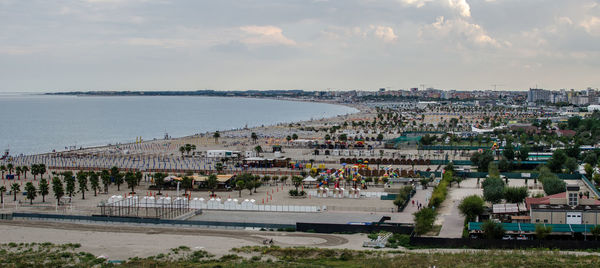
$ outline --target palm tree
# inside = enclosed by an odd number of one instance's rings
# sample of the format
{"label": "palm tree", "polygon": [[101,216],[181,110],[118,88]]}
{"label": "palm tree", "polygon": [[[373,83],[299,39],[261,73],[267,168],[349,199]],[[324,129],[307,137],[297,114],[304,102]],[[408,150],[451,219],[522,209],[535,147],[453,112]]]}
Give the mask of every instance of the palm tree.
{"label": "palm tree", "polygon": [[125,173],[125,180],[128,186],[128,188],[131,188],[131,194],[135,194],[135,189],[134,189],[137,184],[137,178],[136,178],[134,173],[130,172],[126,172],[128,173]]}
{"label": "palm tree", "polygon": [[19,166],[18,165],[15,169],[15,172],[19,180],[20,180],[21,171],[21,167]]}
{"label": "palm tree", "polygon": [[11,174],[13,170],[14,167],[12,163],[8,163],[10,164],[7,164],[7,169],[9,172],[9,174]]}
{"label": "palm tree", "polygon": [[57,205],[60,205],[60,200],[64,195],[64,190],[62,181],[57,177],[54,177],[52,181],[52,185],[53,191],[57,201]]}
{"label": "palm tree", "polygon": [[207,180],[207,186],[208,188],[211,192],[211,196],[214,196],[214,193],[217,187],[218,183],[218,179],[216,175],[214,174],[210,174]]}
{"label": "palm tree", "polygon": [[263,151],[262,147],[259,145],[258,145],[254,148],[255,152],[256,150],[257,156],[261,156],[260,155]]}
{"label": "palm tree", "polygon": [[108,187],[111,182],[111,178],[110,174],[108,170],[102,170],[100,174],[101,179],[104,186],[104,193],[108,193]]}
{"label": "palm tree", "polygon": [[153,175],[154,179],[154,183],[158,189],[158,195],[161,195],[161,191],[164,186],[164,178],[167,177],[167,174],[162,173],[158,172],[160,173],[156,173]]}
{"label": "palm tree", "polygon": [[258,138],[257,134],[254,132],[252,132],[251,135],[251,139],[252,139],[255,144]]}
{"label": "palm tree", "polygon": [[244,188],[245,189],[244,181],[240,179],[237,179],[235,185],[235,189],[239,191],[239,197],[241,197],[241,192]]}
{"label": "palm tree", "polygon": [[22,166],[21,169],[22,174],[23,173],[25,181],[27,178],[27,172],[30,170],[28,166]]}
{"label": "palm tree", "polygon": [[40,181],[39,186],[39,192],[43,199],[43,202],[45,202],[45,197],[49,192],[49,186],[47,180],[42,178]]}
{"label": "palm tree", "polygon": [[20,193],[20,184],[18,183],[13,183],[11,186],[11,191],[13,194],[13,201],[16,201],[16,196],[19,191]]}
{"label": "palm tree", "polygon": [[95,172],[91,171],[89,173],[89,178],[91,186],[91,188],[94,192],[94,196],[97,196],[98,189],[100,188],[99,183],[99,174]]}
{"label": "palm tree", "polygon": [[0,186],[0,203],[3,204],[3,196],[4,194],[7,190],[5,186]]}
{"label": "palm tree", "polygon": [[36,176],[37,176],[39,171],[39,167],[38,164],[32,164],[31,167],[31,173],[34,177],[34,180],[36,180]]}
{"label": "palm tree", "polygon": [[298,188],[302,183],[303,178],[300,176],[293,176],[292,178],[292,182],[296,189],[297,192],[298,190]]}
{"label": "palm tree", "polygon": [[37,192],[35,187],[32,182],[27,182],[25,187],[27,199],[31,200],[30,201],[30,204],[31,206],[33,201],[37,195]]}
{"label": "palm tree", "polygon": [[85,191],[89,190],[88,189],[87,184],[88,180],[88,176],[87,172],[83,172],[81,171],[77,173],[77,178],[79,189],[79,190],[82,194],[82,198],[84,201],[85,197]]}
{"label": "palm tree", "polygon": [[180,152],[182,157],[183,157],[184,153],[186,150],[185,146],[180,146],[179,149]]}
{"label": "palm tree", "polygon": [[220,138],[220,134],[219,131],[216,131],[213,135],[214,140],[215,138],[215,143],[218,143],[218,139]]}
{"label": "palm tree", "polygon": [[2,179],[4,179],[4,174],[6,170],[7,172],[7,167],[4,165],[0,165],[0,170],[2,175]]}

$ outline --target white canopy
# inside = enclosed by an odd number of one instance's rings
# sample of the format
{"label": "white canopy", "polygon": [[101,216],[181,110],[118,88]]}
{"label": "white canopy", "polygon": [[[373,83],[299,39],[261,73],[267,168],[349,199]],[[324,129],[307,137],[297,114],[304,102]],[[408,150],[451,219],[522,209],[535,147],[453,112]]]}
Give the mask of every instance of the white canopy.
{"label": "white canopy", "polygon": [[310,176],[307,176],[304,180],[303,178],[303,182],[314,182],[318,180],[316,179],[309,175]]}

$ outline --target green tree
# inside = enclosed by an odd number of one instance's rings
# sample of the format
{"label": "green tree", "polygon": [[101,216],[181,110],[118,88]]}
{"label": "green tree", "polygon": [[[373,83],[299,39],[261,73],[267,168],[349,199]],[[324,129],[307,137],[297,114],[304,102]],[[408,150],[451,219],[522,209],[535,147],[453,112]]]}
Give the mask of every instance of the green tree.
{"label": "green tree", "polygon": [[89,179],[91,188],[94,192],[94,196],[97,196],[97,193],[100,187],[99,182],[99,174],[95,172],[91,171],[87,174],[89,174]]}
{"label": "green tree", "polygon": [[184,146],[180,146],[179,149],[179,153],[180,151],[182,158],[184,154],[186,150],[186,148]]}
{"label": "green tree", "polygon": [[586,177],[589,179],[593,179],[594,169],[594,168],[591,164],[587,163],[584,166],[585,174],[586,172]]}
{"label": "green tree", "polygon": [[37,196],[37,192],[36,188],[33,184],[32,182],[27,182],[25,188],[27,200],[28,198],[30,201],[30,205],[32,205],[33,201],[36,197]]}
{"label": "green tree", "polygon": [[27,172],[31,169],[27,166],[22,166],[21,169],[22,174],[23,173],[25,181],[27,178]]}
{"label": "green tree", "polygon": [[68,196],[71,197],[74,195],[75,191],[75,179],[72,172],[68,171],[62,173],[65,184],[65,191]]}
{"label": "green tree", "polygon": [[220,173],[224,170],[224,167],[222,163],[220,162],[219,162],[215,164],[215,168],[219,174]]}
{"label": "green tree", "polygon": [[565,163],[567,159],[567,157],[563,150],[559,149],[553,153],[553,154],[551,158],[547,163],[548,166],[551,171],[555,173],[562,173],[562,168]]}
{"label": "green tree", "polygon": [[130,195],[131,194],[135,194],[135,186],[137,186],[138,181],[133,172],[126,172],[125,175],[125,182],[127,183],[127,187],[131,189]]}
{"label": "green tree", "polygon": [[529,157],[530,149],[529,147],[522,145],[519,150],[519,154],[518,156],[520,161],[527,161],[528,157]]}
{"label": "green tree", "polygon": [[494,222],[495,221],[487,220],[482,226],[482,230],[486,238],[491,239],[500,239],[505,233],[505,231],[502,224]]}
{"label": "green tree", "polygon": [[52,186],[55,198],[57,199],[57,205],[60,205],[60,200],[64,195],[64,190],[62,181],[57,177],[54,177],[52,181]]}
{"label": "green tree", "polygon": [[565,163],[565,166],[570,173],[572,174],[576,172],[578,172],[577,171],[579,167],[576,159],[572,157],[568,157]]}
{"label": "green tree", "polygon": [[158,195],[161,195],[161,190],[163,189],[165,182],[164,180],[167,176],[167,174],[158,172],[160,173],[156,173],[153,175],[154,181],[154,183],[158,189]]}
{"label": "green tree", "polygon": [[294,186],[296,191],[298,191],[298,189],[302,183],[303,179],[303,177],[299,176],[292,176],[292,182]]}
{"label": "green tree", "polygon": [[479,172],[487,172],[490,162],[492,162],[494,158],[491,150],[486,150],[482,152],[474,152],[470,159],[473,163],[475,165],[476,165]]}
{"label": "green tree", "polygon": [[251,139],[252,139],[254,143],[256,143],[258,138],[257,134],[254,132],[252,132],[251,135]]}
{"label": "green tree", "polygon": [[245,184],[244,180],[236,180],[235,187],[236,190],[239,191],[239,197],[241,197],[241,192],[244,188],[245,190]]}
{"label": "green tree", "polygon": [[425,234],[426,233],[432,230],[434,221],[436,217],[436,213],[434,209],[427,207],[426,207],[414,213],[414,217],[415,227],[414,231],[419,235]]}
{"label": "green tree", "polygon": [[584,163],[587,163],[593,166],[598,162],[598,158],[596,153],[592,151],[589,151],[585,153],[583,158]]}
{"label": "green tree", "polygon": [[541,240],[542,239],[546,238],[552,231],[552,226],[545,226],[541,224],[536,224],[535,229],[536,237]]}
{"label": "green tree", "polygon": [[294,140],[297,140],[299,138],[297,134],[294,133],[294,135],[293,133],[291,138]]}
{"label": "green tree", "polygon": [[475,221],[476,217],[482,213],[483,213],[484,209],[484,201],[480,196],[476,195],[471,195],[466,197],[461,201],[461,202],[458,207],[462,215],[463,214],[466,218],[468,222],[470,222]]}
{"label": "green tree", "polygon": [[600,236],[600,225],[594,225],[596,226],[592,226],[590,229],[591,234],[592,234],[596,241],[597,239],[598,241],[598,236]]}
{"label": "green tree", "polygon": [[109,171],[107,170],[102,170],[100,173],[100,178],[101,176],[102,183],[104,186],[104,193],[108,193],[108,189],[109,185],[111,182],[111,176]]}
{"label": "green tree", "polygon": [[85,198],[85,193],[88,189],[87,182],[88,184],[88,176],[87,172],[86,172],[81,171],[77,173],[77,180],[80,193],[81,192],[83,201]]}
{"label": "green tree", "polygon": [[514,160],[515,154],[514,148],[512,144],[510,143],[508,143],[505,147],[503,151],[503,155],[506,159],[510,161]]}
{"label": "green tree", "polygon": [[0,204],[1,204],[5,203],[3,201],[3,197],[5,193],[7,190],[5,186],[0,186]]}
{"label": "green tree", "polygon": [[509,203],[522,203],[528,195],[528,190],[526,186],[521,186],[523,187],[505,187],[504,190],[504,199]]}
{"label": "green tree", "polygon": [[566,183],[562,180],[560,179],[554,174],[546,167],[542,167],[539,174],[538,178],[543,185],[544,192],[548,195],[551,195],[563,192],[565,191]]}
{"label": "green tree", "polygon": [[18,183],[13,183],[11,186],[11,191],[13,194],[13,201],[16,201],[16,197],[18,192],[20,192],[20,184]]}
{"label": "green tree", "polygon": [[114,175],[113,180],[114,178],[114,184],[117,185],[117,190],[120,191],[120,185],[121,185],[125,182],[124,179],[124,173],[118,172]]}
{"label": "green tree", "polygon": [[215,138],[215,143],[218,143],[218,139],[220,138],[220,134],[219,131],[216,131],[213,135],[214,140]]}
{"label": "green tree", "polygon": [[482,183],[484,200],[488,201],[492,203],[499,203],[503,199],[504,195],[504,182],[501,178],[497,177],[490,177],[485,179]]}
{"label": "green tree", "polygon": [[14,169],[14,165],[12,163],[8,163],[6,167],[9,172],[9,174],[13,174],[12,173]]}
{"label": "green tree", "polygon": [[211,195],[215,196],[214,195],[214,193],[218,185],[218,177],[214,174],[210,174],[207,180],[207,186],[210,191],[211,191]]}
{"label": "green tree", "polygon": [[244,186],[245,186],[248,191],[249,189],[249,194],[252,195],[252,191],[254,188],[254,181],[251,179],[245,181]]}
{"label": "green tree", "polygon": [[39,192],[43,199],[43,202],[45,202],[45,196],[49,194],[49,185],[46,179],[42,178],[40,181],[39,186]]}
{"label": "green tree", "polygon": [[259,145],[258,145],[254,147],[254,151],[256,152],[259,157],[260,155],[263,151],[262,147]]}

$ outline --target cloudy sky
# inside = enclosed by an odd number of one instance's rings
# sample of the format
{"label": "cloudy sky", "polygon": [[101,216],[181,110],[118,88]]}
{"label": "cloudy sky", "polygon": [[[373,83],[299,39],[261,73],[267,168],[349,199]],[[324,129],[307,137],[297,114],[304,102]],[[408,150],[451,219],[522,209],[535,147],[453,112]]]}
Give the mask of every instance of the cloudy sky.
{"label": "cloudy sky", "polygon": [[91,90],[300,89],[315,90],[363,89],[372,90],[382,87],[393,89],[416,87],[423,83],[428,87],[448,89],[492,89],[496,83],[498,89],[525,89],[536,86],[550,89],[600,87],[600,1],[586,0],[571,1],[559,0],[303,0],[58,0],[0,0],[0,92]]}

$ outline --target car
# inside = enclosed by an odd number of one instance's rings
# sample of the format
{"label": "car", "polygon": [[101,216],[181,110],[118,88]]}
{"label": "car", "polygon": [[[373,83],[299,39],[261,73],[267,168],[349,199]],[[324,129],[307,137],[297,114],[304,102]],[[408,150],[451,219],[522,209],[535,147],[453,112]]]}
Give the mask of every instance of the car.
{"label": "car", "polygon": [[509,235],[504,235],[502,238],[502,240],[514,240],[514,237]]}
{"label": "car", "polygon": [[520,235],[515,238],[518,240],[528,240],[530,239],[526,236],[524,235]]}

